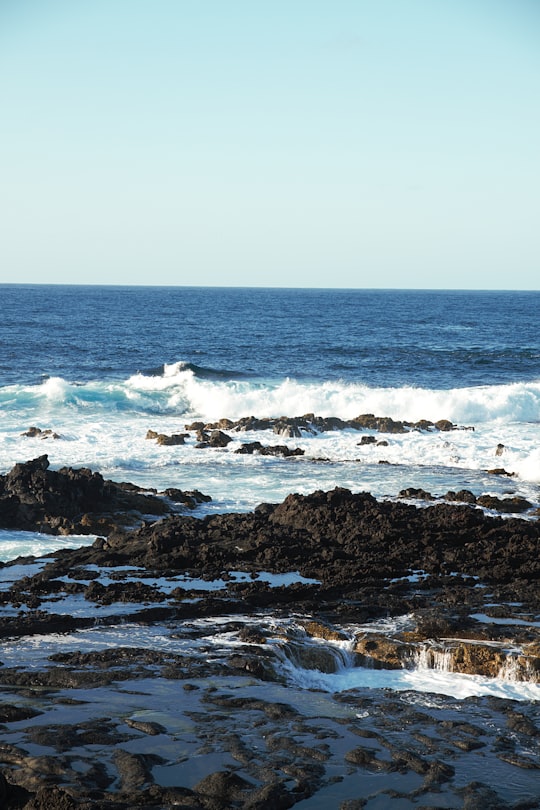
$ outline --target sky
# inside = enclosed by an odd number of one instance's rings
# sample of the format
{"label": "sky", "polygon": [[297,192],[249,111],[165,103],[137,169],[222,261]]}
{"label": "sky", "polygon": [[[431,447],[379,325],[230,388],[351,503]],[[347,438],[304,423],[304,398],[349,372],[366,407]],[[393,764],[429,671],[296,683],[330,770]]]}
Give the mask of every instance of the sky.
{"label": "sky", "polygon": [[0,282],[451,289],[540,289],[540,0],[76,0],[0,0]]}

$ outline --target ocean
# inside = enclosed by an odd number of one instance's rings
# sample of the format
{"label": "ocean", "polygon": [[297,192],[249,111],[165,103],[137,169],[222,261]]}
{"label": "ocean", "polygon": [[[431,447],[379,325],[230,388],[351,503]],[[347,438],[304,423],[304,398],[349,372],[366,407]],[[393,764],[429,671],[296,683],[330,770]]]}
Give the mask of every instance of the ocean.
{"label": "ocean", "polygon": [[[156,488],[199,489],[213,499],[196,513],[252,510],[261,501],[277,502],[292,492],[306,493],[340,486],[394,500],[405,487],[422,488],[436,495],[467,489],[475,494],[518,495],[538,506],[540,498],[540,292],[419,291],[21,285],[0,285],[2,316],[0,324],[0,472],[6,473],[14,464],[47,453],[52,468],[63,466],[88,467],[110,478]],[[233,441],[224,449],[198,449],[194,431],[178,446],[161,446],[146,437],[148,430],[170,435],[183,432],[193,421],[306,415],[351,419],[366,413],[412,422],[450,420],[459,430],[410,430],[401,434],[376,434],[377,443],[360,445],[363,432],[350,429],[309,433],[287,440],[268,431],[230,432]],[[288,458],[237,454],[233,451],[250,440],[302,449],[305,455]],[[1,559],[13,554],[14,540],[10,539],[7,550],[0,545]],[[33,437],[25,436],[31,426],[43,432]],[[492,469],[502,469],[511,475],[491,475]]]}
{"label": "ocean", "polygon": [[[0,285],[0,472],[47,453],[51,467],[88,467],[107,478],[157,489],[199,490],[211,497],[190,515],[252,511],[260,502],[281,502],[287,495],[343,487],[387,500],[407,499],[402,490],[417,487],[440,497],[449,491],[526,498],[531,505],[526,521],[540,505],[540,292],[478,292],[21,285]],[[162,755],[151,776],[160,785],[192,785],[217,768],[232,768],[226,742],[206,747],[208,700],[246,699],[248,708],[270,701],[303,712],[329,752],[325,788],[298,805],[317,810],[374,790],[372,808],[389,806],[386,791],[417,788],[422,779],[415,774],[406,781],[398,767],[378,774],[351,770],[343,751],[359,744],[357,734],[379,740],[388,728],[405,751],[417,744],[401,714],[408,711],[427,741],[440,720],[443,729],[470,728],[484,739],[452,754],[445,737],[437,754],[454,763],[457,773],[450,786],[423,794],[429,806],[462,807],[461,792],[486,782],[510,802],[537,795],[537,749],[532,737],[500,749],[500,740],[510,740],[506,713],[538,722],[540,688],[535,679],[520,680],[510,666],[496,677],[454,672],[442,646],[429,662],[421,649],[411,666],[391,670],[358,665],[354,644],[369,633],[396,638],[416,627],[413,599],[410,613],[344,624],[337,639],[310,638],[302,627],[311,617],[271,608],[253,614],[204,614],[205,592],[227,601],[236,584],[261,580],[269,590],[312,583],[297,572],[227,571],[213,581],[188,571],[169,576],[131,566],[104,568],[89,565],[39,591],[39,615],[69,616],[65,631],[4,637],[2,649],[3,672],[42,673],[61,671],[55,662],[87,654],[90,658],[132,648],[133,661],[143,651],[190,660],[190,683],[180,689],[176,672],[109,685],[64,688],[65,706],[49,702],[49,689],[31,698],[40,713],[39,728],[62,721],[68,725],[111,717],[125,733],[124,717],[157,721],[164,730],[149,743],[131,739],[129,751]],[[31,554],[37,559],[0,568],[0,595],[45,569],[53,552],[94,542],[95,536],[54,536],[0,529],[0,562]],[[297,435],[222,427],[232,440],[224,447],[200,447],[193,423],[307,416]],[[201,615],[190,619],[140,620],[150,603],[117,598],[100,602],[85,590],[119,585],[160,592],[159,610],[201,604]],[[277,680],[260,682],[249,674],[231,674],[231,656],[247,649],[239,630],[265,634],[265,655],[276,661]],[[472,617],[480,628],[501,622],[536,635],[540,617],[514,602],[492,604],[501,612],[492,614],[487,590]],[[316,418],[352,420],[364,413],[403,422],[450,420],[453,430],[409,426],[402,433],[321,424]],[[256,753],[255,725],[238,710],[208,718],[227,741],[231,727]],[[34,615],[32,602],[10,596],[2,601],[2,619],[15,622]],[[256,441],[304,452],[290,456],[235,453],[243,444]],[[161,445],[147,433],[186,435],[183,445]],[[8,739],[21,746],[21,734],[37,735],[31,720],[25,733],[16,723]],[[76,744],[73,758],[92,764],[96,752]],[[332,667],[313,665],[320,653],[333,661]],[[423,580],[425,572],[412,570],[402,580]],[[280,718],[271,738],[285,735]],[[343,742],[345,718],[353,730]]]}

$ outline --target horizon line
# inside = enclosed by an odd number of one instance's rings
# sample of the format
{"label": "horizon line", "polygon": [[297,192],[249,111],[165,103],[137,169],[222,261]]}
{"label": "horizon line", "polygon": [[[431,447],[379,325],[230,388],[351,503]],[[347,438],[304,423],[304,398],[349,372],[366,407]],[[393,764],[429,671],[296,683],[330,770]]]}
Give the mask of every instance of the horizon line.
{"label": "horizon line", "polygon": [[0,282],[0,287],[51,287],[110,288],[163,289],[219,289],[236,290],[287,291],[351,291],[384,292],[465,292],[475,293],[484,292],[540,292],[540,288],[494,288],[480,287],[476,288],[450,287],[359,287],[340,286],[336,287],[318,286],[309,286],[251,285],[239,284],[235,285],[225,284],[158,284],[107,282]]}

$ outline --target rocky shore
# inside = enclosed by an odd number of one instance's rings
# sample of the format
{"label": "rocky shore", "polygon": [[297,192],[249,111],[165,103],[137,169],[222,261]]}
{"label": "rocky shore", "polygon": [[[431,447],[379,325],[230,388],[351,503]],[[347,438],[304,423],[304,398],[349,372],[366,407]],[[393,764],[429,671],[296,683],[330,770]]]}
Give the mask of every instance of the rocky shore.
{"label": "rocky shore", "polygon": [[[540,684],[540,525],[524,504],[462,492],[435,499],[424,491],[404,490],[399,501],[384,501],[343,489],[287,497],[281,504],[262,504],[252,513],[198,517],[185,513],[208,497],[199,492],[145,492],[130,484],[107,481],[91,470],[51,469],[45,455],[0,475],[0,528],[98,536],[91,545],[0,565],[1,702],[0,807],[34,809],[178,807],[209,810],[233,808],[410,808],[540,808],[540,704],[480,696],[457,700],[442,695],[375,688],[331,691],[310,686],[314,673],[333,676],[345,667],[364,667],[375,673],[424,669],[530,684]],[[191,427],[202,431],[201,441],[211,441],[211,430],[250,428],[221,424]]]}

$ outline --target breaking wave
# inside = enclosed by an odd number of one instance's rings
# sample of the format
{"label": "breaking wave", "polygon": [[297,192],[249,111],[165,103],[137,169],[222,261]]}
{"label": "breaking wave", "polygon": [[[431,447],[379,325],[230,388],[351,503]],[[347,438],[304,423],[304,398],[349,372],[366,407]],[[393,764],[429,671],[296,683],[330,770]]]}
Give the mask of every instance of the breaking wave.
{"label": "breaking wave", "polygon": [[35,386],[8,386],[0,389],[0,409],[21,409],[90,408],[155,414],[160,413],[210,421],[225,417],[235,419],[250,415],[261,417],[296,416],[312,413],[322,416],[336,416],[347,420],[367,412],[408,421],[449,419],[461,425],[476,425],[498,420],[508,423],[540,423],[540,381],[445,390],[411,387],[371,387],[362,383],[352,383],[340,381],[308,382],[287,378],[279,380],[251,380],[233,372],[202,368],[189,363],[180,362],[163,366],[161,373],[137,373],[125,380],[111,381],[94,381],[78,384],[54,376]]}

